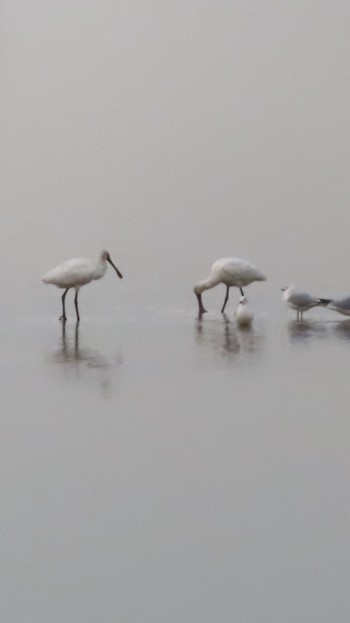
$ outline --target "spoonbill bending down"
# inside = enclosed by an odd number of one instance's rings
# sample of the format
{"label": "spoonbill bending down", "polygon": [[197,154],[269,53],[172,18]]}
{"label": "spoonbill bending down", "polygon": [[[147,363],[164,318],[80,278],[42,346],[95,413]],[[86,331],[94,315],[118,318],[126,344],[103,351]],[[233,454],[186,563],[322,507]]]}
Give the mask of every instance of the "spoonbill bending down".
{"label": "spoonbill bending down", "polygon": [[331,302],[330,299],[321,298],[313,296],[306,292],[297,291],[293,285],[287,286],[289,287],[282,288],[283,293],[283,297],[288,306],[292,309],[297,310],[297,320],[303,319],[303,312],[308,310],[313,307],[318,306],[327,306]]}
{"label": "spoonbill bending down", "polygon": [[62,297],[62,306],[63,312],[60,320],[66,321],[65,304],[65,298],[69,289],[74,288],[75,292],[74,302],[78,322],[80,319],[78,305],[78,293],[80,288],[94,280],[102,278],[107,270],[106,262],[109,262],[115,270],[119,278],[123,278],[123,276],[114,264],[110,257],[108,251],[102,250],[95,261],[83,258],[69,260],[61,264],[47,273],[42,280],[45,283],[54,285],[64,290]]}
{"label": "spoonbill bending down", "polygon": [[247,327],[251,325],[253,320],[254,315],[253,311],[249,307],[247,298],[243,295],[240,299],[240,301],[235,313],[236,320],[238,325],[242,327]]}
{"label": "spoonbill bending down", "polygon": [[265,281],[266,277],[259,270],[249,263],[241,259],[232,257],[217,260],[212,266],[209,277],[205,280],[198,282],[193,289],[197,297],[199,308],[199,314],[207,312],[203,305],[201,296],[204,291],[214,287],[222,282],[226,287],[226,294],[221,313],[224,312],[229,296],[229,291],[230,287],[235,287],[239,288],[242,296],[244,296],[243,287],[244,287],[255,281]]}

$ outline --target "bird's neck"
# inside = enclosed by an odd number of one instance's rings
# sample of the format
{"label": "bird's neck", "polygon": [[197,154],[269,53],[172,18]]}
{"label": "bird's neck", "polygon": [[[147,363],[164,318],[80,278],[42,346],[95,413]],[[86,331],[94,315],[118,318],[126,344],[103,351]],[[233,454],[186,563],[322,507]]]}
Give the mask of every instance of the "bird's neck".
{"label": "bird's neck", "polygon": [[196,291],[199,295],[200,294],[206,290],[210,289],[214,287],[220,283],[220,279],[216,277],[210,277],[206,279],[197,283],[195,287],[195,293]]}
{"label": "bird's neck", "polygon": [[106,261],[100,258],[96,261],[96,266],[95,275],[94,279],[96,280],[102,278],[104,275],[107,269]]}

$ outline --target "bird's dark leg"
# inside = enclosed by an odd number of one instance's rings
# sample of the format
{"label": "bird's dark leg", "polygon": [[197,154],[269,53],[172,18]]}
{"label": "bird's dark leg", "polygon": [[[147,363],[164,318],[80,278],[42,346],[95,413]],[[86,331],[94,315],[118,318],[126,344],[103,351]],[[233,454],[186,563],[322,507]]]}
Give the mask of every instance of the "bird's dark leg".
{"label": "bird's dark leg", "polygon": [[227,286],[225,299],[224,302],[223,306],[221,310],[221,313],[224,313],[225,308],[229,298],[229,290],[230,286]]}
{"label": "bird's dark leg", "polygon": [[242,296],[244,296],[244,293],[242,287],[239,288]]}
{"label": "bird's dark leg", "polygon": [[79,357],[79,321],[77,320],[75,327],[75,358],[78,359]]}
{"label": "bird's dark leg", "polygon": [[69,289],[68,287],[64,292],[61,298],[62,300],[62,307],[63,311],[62,316],[58,319],[61,320],[66,321],[67,319],[65,311],[65,298],[67,293]]}
{"label": "bird's dark leg", "polygon": [[62,353],[66,356],[67,347],[66,340],[66,323],[64,322],[62,322]]}
{"label": "bird's dark leg", "polygon": [[198,299],[199,311],[199,316],[200,316],[207,311],[204,307],[202,302],[202,298],[200,293],[196,293],[197,301]]}
{"label": "bird's dark leg", "polygon": [[76,311],[77,318],[77,322],[81,321],[80,320],[78,305],[78,293],[79,291],[80,290],[76,289],[75,297],[74,299],[74,303]]}

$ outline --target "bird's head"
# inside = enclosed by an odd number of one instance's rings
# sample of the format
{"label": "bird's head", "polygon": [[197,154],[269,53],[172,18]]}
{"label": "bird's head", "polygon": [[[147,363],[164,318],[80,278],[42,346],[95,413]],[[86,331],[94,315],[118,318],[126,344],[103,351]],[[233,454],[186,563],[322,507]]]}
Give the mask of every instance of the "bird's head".
{"label": "bird's head", "polygon": [[104,250],[102,251],[101,252],[100,257],[102,261],[106,261],[113,267],[117,274],[119,278],[123,279],[123,276],[119,270],[117,268],[113,262],[108,251]]}

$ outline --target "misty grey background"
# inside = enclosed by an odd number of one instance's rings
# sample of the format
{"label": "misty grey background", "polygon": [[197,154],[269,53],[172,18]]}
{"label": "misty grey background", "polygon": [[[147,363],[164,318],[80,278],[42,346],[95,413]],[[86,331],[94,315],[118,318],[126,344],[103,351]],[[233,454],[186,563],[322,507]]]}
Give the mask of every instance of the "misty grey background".
{"label": "misty grey background", "polygon": [[[349,459],[348,376],[350,332],[348,321],[327,310],[313,310],[301,326],[281,303],[280,288],[292,282],[321,296],[349,294],[349,26],[350,8],[347,1],[110,1],[4,0],[1,4],[1,171],[1,289],[2,413],[1,424],[2,620],[9,623],[54,622],[207,623],[347,622],[349,618]],[[218,314],[224,293],[218,288],[203,295],[210,312],[198,323],[192,283],[207,276],[212,261],[230,254],[249,259],[268,275],[267,283],[251,285],[247,293],[256,313],[253,330],[238,332],[231,315],[239,295],[233,291],[227,317]],[[106,247],[125,277],[122,283],[111,273],[80,292],[82,322],[78,329],[72,319],[72,299],[68,299],[69,321],[64,332],[57,320],[60,310],[59,290],[40,284],[42,274],[67,258],[93,255]]]}

